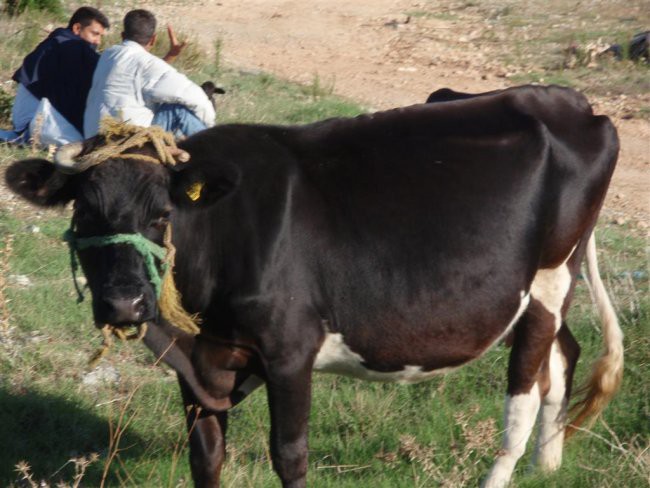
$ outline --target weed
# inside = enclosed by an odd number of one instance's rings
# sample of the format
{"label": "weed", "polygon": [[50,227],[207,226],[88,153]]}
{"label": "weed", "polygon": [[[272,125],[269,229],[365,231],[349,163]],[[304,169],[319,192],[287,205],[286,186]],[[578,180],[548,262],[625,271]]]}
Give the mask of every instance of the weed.
{"label": "weed", "polygon": [[214,40],[213,48],[214,46],[214,68],[216,75],[220,74],[223,67],[223,52],[224,44],[222,38],[218,38]]}
{"label": "weed", "polygon": [[9,261],[12,254],[14,236],[8,233],[4,238],[0,248],[0,334],[4,336],[8,332],[9,316],[9,311],[4,293],[7,287],[7,277],[10,273]]}
{"label": "weed", "polygon": [[13,98],[14,98],[11,94],[0,88],[0,126],[10,126],[11,122],[11,117],[13,105]]}
{"label": "weed", "polygon": [[57,16],[62,16],[63,10],[60,0],[5,0],[5,9],[10,16],[14,16],[22,14],[28,11],[44,11]]}
{"label": "weed", "polygon": [[310,84],[304,86],[303,90],[302,90],[304,94],[314,99],[332,95],[334,91],[335,83],[334,78],[328,83],[323,83],[318,73],[315,73]]}
{"label": "weed", "polygon": [[[66,483],[62,481],[57,482],[56,488],[79,488],[89,466],[99,460],[99,455],[95,453],[89,454],[91,455],[74,457],[70,459],[50,477],[55,477],[66,465],[71,464],[74,466],[74,472],[71,483]],[[30,488],[50,488],[52,485],[45,480],[35,481],[31,466],[26,461],[21,461],[15,465],[15,470],[20,476],[19,481],[22,486],[27,486]]]}

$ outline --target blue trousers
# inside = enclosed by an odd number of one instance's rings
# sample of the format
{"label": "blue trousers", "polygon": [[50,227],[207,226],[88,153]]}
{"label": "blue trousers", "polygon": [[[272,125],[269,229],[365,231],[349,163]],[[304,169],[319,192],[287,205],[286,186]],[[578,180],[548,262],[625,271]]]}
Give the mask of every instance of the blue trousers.
{"label": "blue trousers", "polygon": [[27,128],[21,132],[10,130],[0,130],[0,143],[9,143],[19,145],[25,145],[29,143],[30,134],[29,132],[29,128]]}
{"label": "blue trousers", "polygon": [[189,109],[186,106],[178,104],[163,104],[158,107],[155,113],[152,121],[152,125],[156,125],[161,127],[165,130],[174,134],[177,138],[189,136],[207,128],[205,124]]}

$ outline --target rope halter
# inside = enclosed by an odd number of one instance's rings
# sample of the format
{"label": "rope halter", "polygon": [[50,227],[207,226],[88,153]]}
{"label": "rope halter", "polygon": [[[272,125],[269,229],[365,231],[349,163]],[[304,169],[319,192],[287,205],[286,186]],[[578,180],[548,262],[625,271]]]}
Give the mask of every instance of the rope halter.
{"label": "rope halter", "polygon": [[[104,117],[101,122],[99,136],[104,138],[103,145],[82,156],[81,154],[85,146],[80,142],[68,144],[58,149],[54,156],[54,163],[61,172],[68,174],[73,174],[82,172],[111,158],[130,159],[172,166],[189,161],[190,157],[189,153],[177,147],[173,135],[156,126],[152,126],[145,128],[122,122],[110,117]],[[135,152],[127,153],[126,151],[135,148],[141,148],[148,143],[152,144],[157,157]]]}
{"label": "rope halter", "polygon": [[[58,169],[65,173],[78,173],[112,158],[129,159],[171,166],[189,161],[189,154],[176,146],[173,135],[156,126],[144,128],[121,122],[107,117],[102,120],[100,134],[105,140],[104,145],[82,156],[83,145],[79,143],[68,144],[59,149],[55,155],[54,162]],[[191,334],[197,334],[199,331],[197,315],[191,315],[182,307],[180,294],[174,285],[173,272],[175,252],[171,237],[171,225],[167,224],[164,236],[164,246],[160,246],[138,233],[83,237],[77,237],[72,226],[62,237],[69,244],[73,279],[79,266],[76,253],[89,248],[121,244],[129,244],[142,256],[149,279],[154,289],[162,316],[175,326]],[[110,332],[120,337],[125,335],[114,326],[106,325],[103,330],[104,338],[104,348],[95,355],[97,360],[107,351],[110,344],[107,338]],[[141,148],[146,144],[152,144],[157,157],[135,152],[124,152],[134,148]],[[81,301],[83,296],[76,280],[73,280]],[[140,327],[139,336],[145,334]]]}

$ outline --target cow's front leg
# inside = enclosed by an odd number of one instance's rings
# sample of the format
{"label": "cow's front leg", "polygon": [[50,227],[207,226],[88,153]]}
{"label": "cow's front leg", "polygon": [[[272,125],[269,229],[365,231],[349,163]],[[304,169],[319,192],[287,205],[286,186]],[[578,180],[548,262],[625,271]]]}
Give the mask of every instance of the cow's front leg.
{"label": "cow's front leg", "polygon": [[221,471],[225,458],[227,419],[227,412],[212,413],[204,410],[196,404],[196,401],[191,391],[181,378],[179,380],[186,412],[186,420],[189,437],[190,459],[190,465],[195,487],[200,488],[213,488],[219,486]]}
{"label": "cow's front leg", "polygon": [[284,488],[302,488],[306,486],[307,459],[308,447],[308,422],[311,400],[311,374],[312,360],[300,362],[294,356],[279,364],[274,364],[267,370],[267,389],[271,420],[271,454],[274,468],[281,480]]}

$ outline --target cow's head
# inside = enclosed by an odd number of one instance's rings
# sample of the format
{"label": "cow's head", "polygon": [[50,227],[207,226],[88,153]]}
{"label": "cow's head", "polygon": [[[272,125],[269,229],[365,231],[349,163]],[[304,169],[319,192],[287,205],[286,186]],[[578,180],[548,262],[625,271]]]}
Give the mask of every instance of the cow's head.
{"label": "cow's head", "polygon": [[160,164],[160,155],[152,141],[102,159],[94,157],[108,146],[102,135],[85,142],[64,146],[55,154],[54,163],[40,159],[31,159],[15,162],[6,171],[6,181],[11,189],[32,203],[42,206],[64,205],[73,201],[71,236],[93,297],[93,313],[97,324],[126,325],[142,323],[156,318],[158,311],[156,273],[163,273],[165,250],[164,237],[173,213],[181,207],[192,208],[210,205],[235,187],[238,175],[231,173],[225,176],[207,175],[191,161],[188,153],[173,146],[166,151],[170,160]]}

